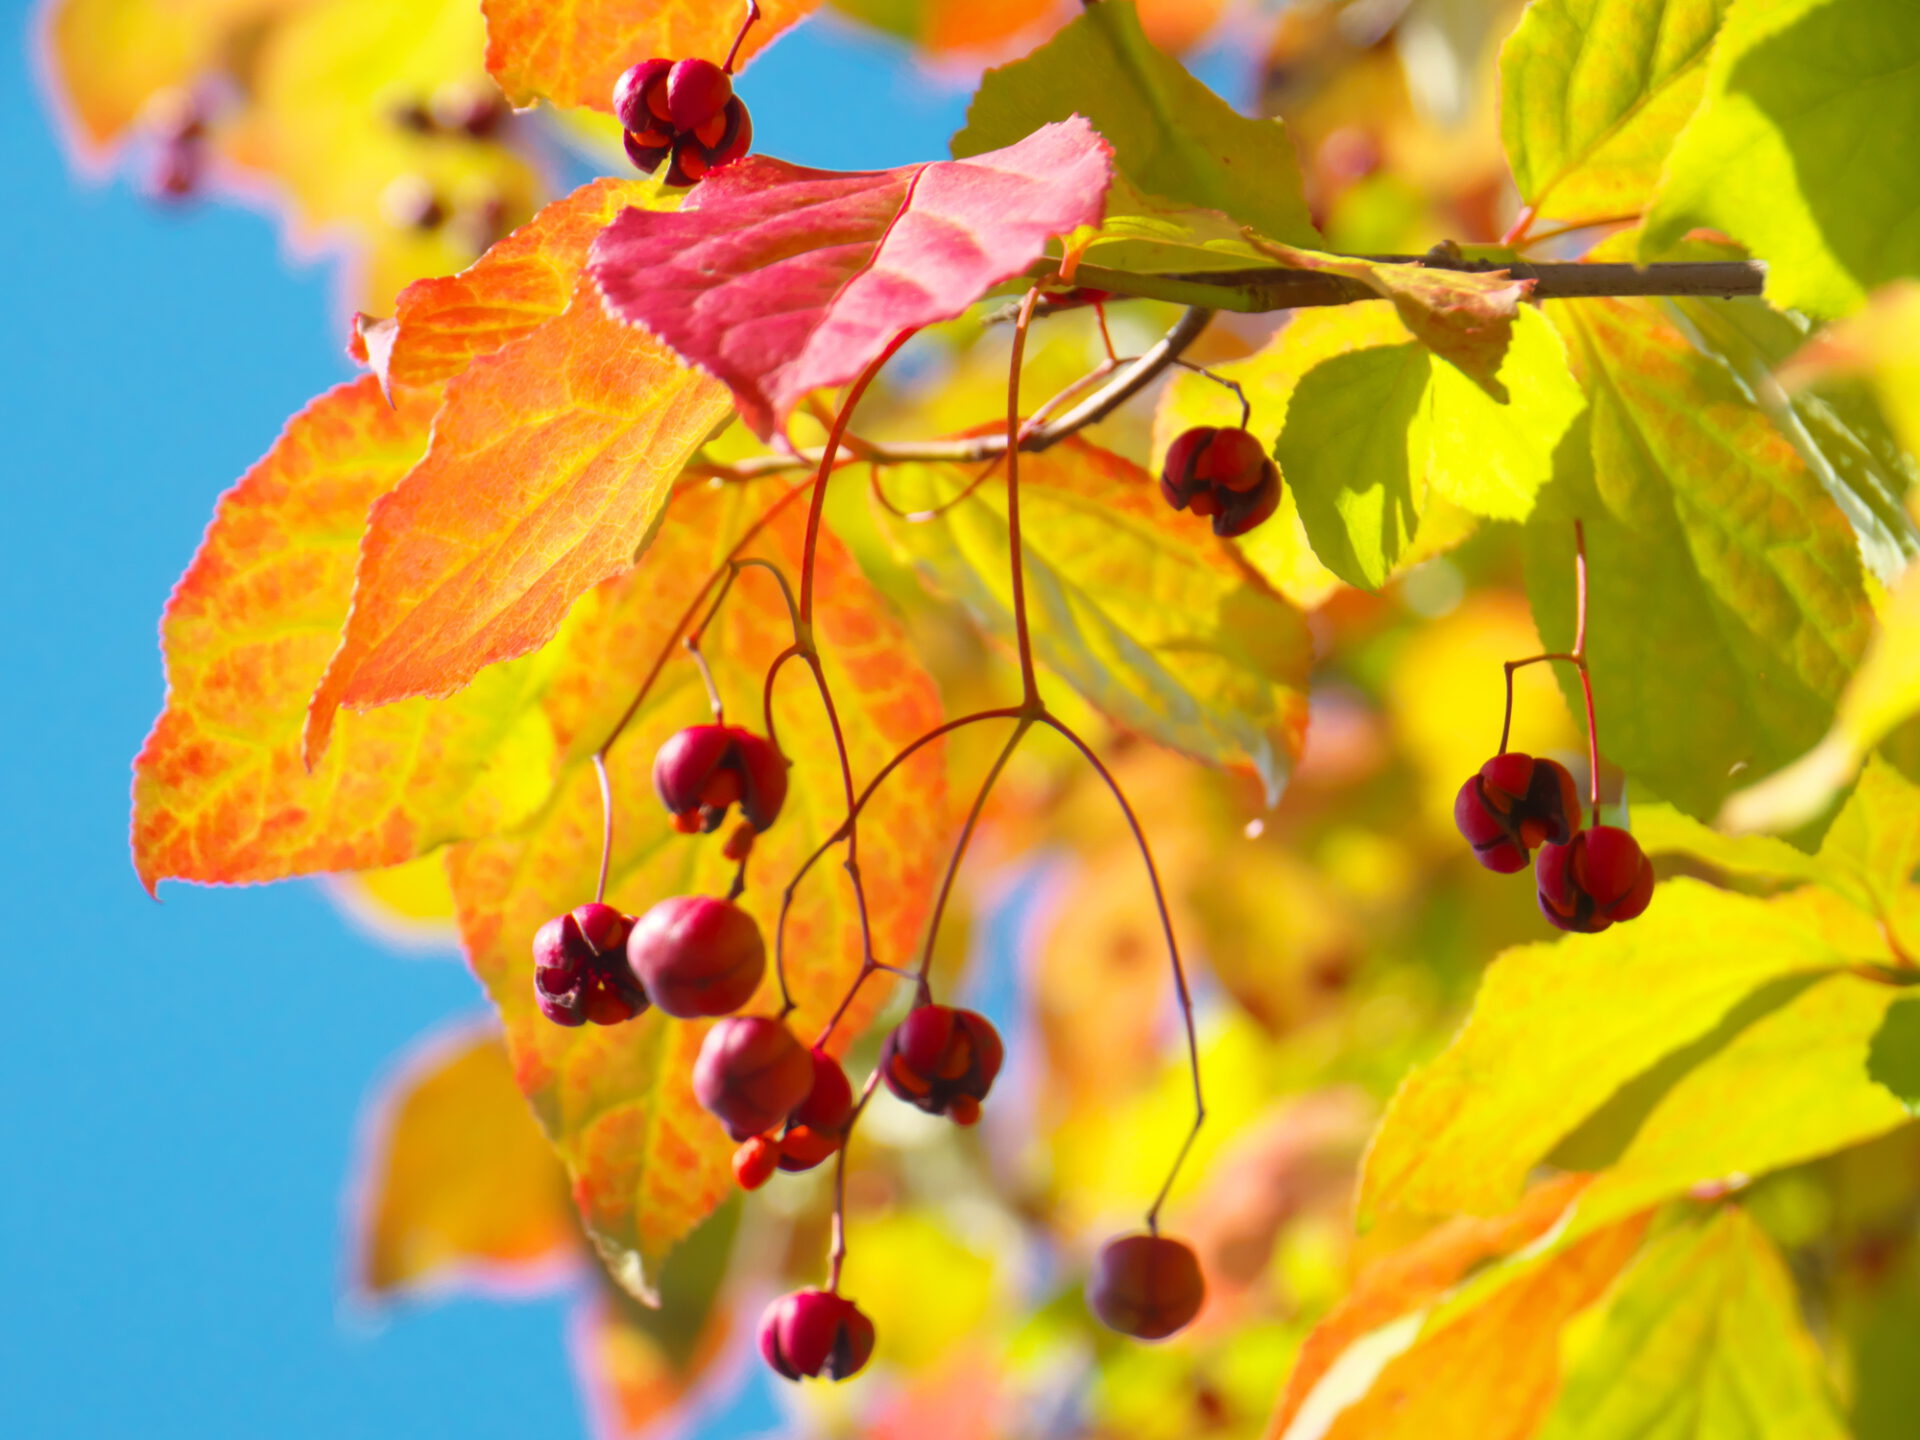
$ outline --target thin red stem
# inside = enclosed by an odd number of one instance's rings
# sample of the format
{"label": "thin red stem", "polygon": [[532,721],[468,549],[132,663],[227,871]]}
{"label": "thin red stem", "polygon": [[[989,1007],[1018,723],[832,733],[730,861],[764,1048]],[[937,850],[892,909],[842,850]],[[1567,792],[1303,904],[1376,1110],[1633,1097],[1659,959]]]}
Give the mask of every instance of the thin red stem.
{"label": "thin red stem", "polygon": [[729,75],[733,73],[738,55],[745,38],[752,27],[762,16],[757,0],[747,0],[747,15],[733,42],[732,46],[721,68]]}
{"label": "thin red stem", "polygon": [[1013,731],[984,778],[962,826],[931,913],[917,973],[923,997],[927,994],[927,979],[940,926],[961,864],[983,811],[995,785],[1021,740],[1034,722],[1034,716],[1019,715]]}
{"label": "thin red stem", "polygon": [[817,468],[803,551],[799,614],[803,628],[811,625],[817,543],[828,485],[842,441],[858,403],[873,380],[888,361],[916,332],[908,329],[893,339],[878,356],[865,367],[850,387],[829,433]]}
{"label": "thin red stem", "polygon": [[1012,599],[1024,706],[1036,705],[1039,699],[1026,602],[1018,469],[1022,428],[1019,413],[1019,384],[1026,340],[1032,315],[1044,286],[1036,282],[1024,296],[1016,322],[1010,357],[1006,433],[1008,520]]}
{"label": "thin red stem", "polygon": [[944,723],[916,739],[888,761],[875,775],[856,799],[846,819],[804,861],[785,887],[776,927],[775,968],[783,999],[783,1016],[796,1008],[787,990],[784,961],[784,944],[788,917],[799,886],[811,869],[836,844],[846,837],[851,825],[885,780],[910,757],[929,744],[961,728],[988,719],[1018,716],[1027,713],[1016,707],[1006,707],[973,713]]}
{"label": "thin red stem", "polygon": [[602,837],[602,852],[595,895],[595,902],[604,904],[608,884],[613,843],[614,811],[610,781],[603,752],[596,752],[591,759],[597,776],[603,814]]}
{"label": "thin red stem", "polygon": [[1514,704],[1513,679],[1515,671],[1528,665],[1549,661],[1561,661],[1573,664],[1578,671],[1583,694],[1589,753],[1589,805],[1594,825],[1600,824],[1600,761],[1595,708],[1586,651],[1587,625],[1589,606],[1589,570],[1583,522],[1576,519],[1574,523],[1576,549],[1575,562],[1576,601],[1575,638],[1573,651],[1546,653],[1504,663],[1506,694],[1499,753],[1507,752]]}
{"label": "thin red stem", "polygon": [[1037,718],[1068,740],[1102,779],[1122,811],[1145,866],[1165,938],[1185,1032],[1194,1105],[1194,1119],[1177,1152],[1166,1177],[1145,1217],[1148,1232],[1157,1233],[1159,1214],[1203,1126],[1206,1114],[1202,1086],[1196,1022],[1189,983],[1179,950],[1164,889],[1144,831],[1122,787],[1093,750],[1074,730],[1052,715],[1044,713]]}
{"label": "thin red stem", "polygon": [[845,1135],[835,1157],[834,1198],[831,1225],[831,1236],[827,1290],[831,1293],[837,1293],[846,1254],[845,1187],[846,1157],[857,1124],[876,1088],[880,1075],[877,1067],[868,1077],[848,1122]]}

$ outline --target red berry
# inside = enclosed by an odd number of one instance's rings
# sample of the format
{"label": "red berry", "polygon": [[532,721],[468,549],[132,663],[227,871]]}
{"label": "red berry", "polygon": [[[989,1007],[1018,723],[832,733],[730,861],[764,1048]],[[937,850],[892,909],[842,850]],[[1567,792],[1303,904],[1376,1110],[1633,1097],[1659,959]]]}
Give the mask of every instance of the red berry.
{"label": "red berry", "polygon": [[913,1010],[888,1037],[880,1055],[880,1072],[888,1088],[898,1097],[928,1113],[945,1114],[962,1125],[977,1122],[980,1102],[985,1099],[1003,1061],[1003,1046],[991,1022],[974,1012],[937,1005],[923,1005]]}
{"label": "red berry", "polygon": [[1205,1298],[1205,1284],[1194,1251],[1182,1241],[1154,1234],[1138,1233],[1115,1239],[1103,1247],[1087,1286],[1087,1299],[1094,1313],[1109,1328],[1137,1339],[1155,1340],[1165,1338],[1184,1328],[1197,1314]]}
{"label": "red berry", "polygon": [[1456,825],[1483,865],[1499,873],[1514,873],[1527,867],[1531,852],[1543,844],[1565,844],[1579,827],[1583,814],[1571,774],[1556,761],[1508,751],[1486,762],[1477,774],[1468,779],[1457,794],[1454,809]]}
{"label": "red berry", "polygon": [[565,1026],[621,1023],[646,1009],[650,1001],[642,984],[636,981],[626,962],[626,943],[633,923],[630,918],[605,904],[589,903],[544,924],[534,938],[535,988],[539,1008],[548,1019]]}
{"label": "red berry", "polygon": [[[652,58],[633,65],[620,75],[613,90],[612,101],[614,112],[628,132],[641,132],[650,129],[655,119],[665,120],[667,114],[665,97],[666,83],[674,62],[664,58]],[[658,92],[659,108],[650,105],[650,92]]]}
{"label": "red berry", "polygon": [[682,833],[710,833],[722,825],[729,807],[737,803],[743,816],[757,830],[766,830],[778,816],[788,788],[788,765],[771,741],[737,726],[703,725],[681,730],[664,742],[655,759],[653,777],[657,793]]}
{"label": "red berry", "polygon": [[736,1016],[720,1021],[709,1033],[693,1066],[692,1081],[697,1101],[722,1122],[736,1143],[775,1129],[806,1099],[813,1082],[813,1064],[808,1054],[782,1022],[765,1016]]}
{"label": "red berry", "polygon": [[839,1061],[816,1047],[810,1054],[813,1071],[811,1087],[805,1099],[789,1115],[778,1145],[778,1168],[793,1173],[811,1169],[832,1156],[845,1142],[855,1103],[851,1086]]}
{"label": "red berry", "polygon": [[686,58],[674,64],[668,74],[667,85],[668,117],[674,128],[684,132],[697,130],[720,118],[729,101],[734,98],[731,77],[718,66],[704,59]]}
{"label": "red berry", "polygon": [[808,1288],[776,1299],[763,1314],[758,1335],[762,1356],[774,1370],[789,1380],[823,1376],[838,1381],[851,1377],[864,1367],[872,1352],[875,1337],[872,1323],[852,1302],[832,1292]]}
{"label": "red berry", "polygon": [[626,943],[626,954],[633,976],[660,1010],[679,1019],[729,1015],[749,1000],[765,971],[765,947],[757,924],[747,912],[728,900],[707,896],[682,896],[657,903],[633,925]]}
{"label": "red berry", "polygon": [[1564,844],[1548,844],[1541,852],[1536,870],[1537,898],[1543,914],[1557,928],[1582,933],[1599,933],[1614,923],[1638,917],[1649,905],[1655,881],[1654,870],[1630,832],[1604,824],[1576,834]]}
{"label": "red berry", "polygon": [[1244,534],[1273,515],[1280,500],[1281,480],[1278,468],[1256,437],[1239,427],[1196,427],[1181,434],[1168,450],[1162,470],[1161,491],[1170,507],[1209,517],[1215,534],[1228,537]]}

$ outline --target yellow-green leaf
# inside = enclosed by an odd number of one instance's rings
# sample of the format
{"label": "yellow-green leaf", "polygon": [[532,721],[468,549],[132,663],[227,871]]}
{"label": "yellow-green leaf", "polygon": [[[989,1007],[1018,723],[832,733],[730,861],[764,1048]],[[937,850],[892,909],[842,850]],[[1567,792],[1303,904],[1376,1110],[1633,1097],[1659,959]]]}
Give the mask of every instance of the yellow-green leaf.
{"label": "yellow-green leaf", "polygon": [[[1150,476],[1123,458],[1076,439],[1019,460],[1029,607],[1036,657],[1116,722],[1204,761],[1252,765],[1276,799],[1303,744],[1310,645],[1301,615],[1254,577],[1198,517],[1169,511]],[[931,588],[958,601],[988,630],[1005,639],[1013,636],[1005,482],[998,473],[960,499],[975,475],[954,465],[905,465],[886,470],[881,480],[897,510],[942,513],[920,523],[883,512],[882,528]]]}
{"label": "yellow-green leaf", "polygon": [[1581,1233],[1700,1186],[1742,1185],[1751,1178],[1868,1140],[1909,1121],[1907,1109],[1868,1073],[1868,1051],[1900,988],[1850,974],[1825,977],[1757,1019],[1682,1076],[1658,1099],[1618,1158],[1593,1181],[1577,1203],[1570,1233]]}
{"label": "yellow-green leaf", "polygon": [[1758,901],[1680,878],[1660,886],[1646,915],[1598,935],[1510,949],[1489,966],[1469,1022],[1442,1055],[1407,1079],[1391,1104],[1364,1167],[1360,1207],[1363,1216],[1385,1208],[1493,1214],[1511,1204],[1529,1170],[1625,1084],[1674,1052],[1710,1033],[1732,1009],[1771,981],[1794,975],[1818,975],[1884,953],[1870,920],[1817,890]]}
{"label": "yellow-green leaf", "polygon": [[1575,1331],[1562,1390],[1540,1440],[1639,1440],[1652,1435],[1685,1440],[1843,1440],[1847,1434],[1828,1389],[1821,1352],[1802,1321],[1792,1278],[1771,1240],[1738,1208],[1724,1207],[1684,1222],[1649,1241],[1592,1326]]}
{"label": "yellow-green leaf", "polygon": [[1895,727],[1920,711],[1920,564],[1910,568],[1881,611],[1879,629],[1862,663],[1841,696],[1831,730],[1809,751],[1787,767],[1728,798],[1719,823],[1730,830],[1789,830],[1823,811],[1834,793],[1851,781],[1867,753]]}
{"label": "yellow-green leaf", "polygon": [[1729,0],[1542,0],[1530,6],[1501,51],[1501,135],[1522,198],[1534,212],[1574,220],[1636,214],[1651,196],[1674,138],[1700,100],[1708,56]]}
{"label": "yellow-green leaf", "polygon": [[1194,206],[1218,210],[1276,240],[1313,246],[1318,240],[1303,197],[1298,161],[1283,122],[1243,117],[1146,38],[1131,0],[1109,0],[1089,6],[1047,43],[1016,62],[986,73],[969,109],[967,125],[952,140],[955,158],[984,153],[1016,142],[1047,123],[1082,114],[1114,148],[1114,162],[1141,190]]}
{"label": "yellow-green leaf", "polygon": [[1920,149],[1911,140],[1920,130],[1920,29],[1910,0],[1749,0],[1734,7],[1709,60],[1703,101],[1675,143],[1643,237],[1642,255],[1652,257],[1694,227],[1714,228],[1745,244],[1768,264],[1767,297],[1777,305],[1831,318],[1859,308],[1869,288],[1920,271]]}
{"label": "yellow-green leaf", "polygon": [[[1595,300],[1557,306],[1589,393],[1593,500],[1586,516],[1591,615],[1588,649],[1605,753],[1684,811],[1711,816],[1745,770],[1763,774],[1800,754],[1825,731],[1838,696],[1865,650],[1873,619],[1854,536],[1837,506],[1797,453],[1722,366],[1700,353],[1662,313],[1645,303]],[[1570,649],[1574,629],[1573,527],[1544,519],[1530,527],[1529,590],[1547,648]],[[1577,707],[1576,676],[1559,677]]]}
{"label": "yellow-green leaf", "polygon": [[1376,311],[1372,317],[1294,322],[1273,347],[1325,346],[1325,356],[1302,372],[1290,395],[1275,452],[1315,550],[1330,570],[1352,584],[1376,589],[1410,557],[1430,488],[1468,512],[1504,519],[1525,519],[1554,471],[1556,450],[1585,408],[1559,337],[1545,317],[1529,307],[1520,313],[1497,375],[1508,400],[1500,401],[1463,373],[1411,340],[1380,343],[1391,331],[1371,304],[1345,308]]}

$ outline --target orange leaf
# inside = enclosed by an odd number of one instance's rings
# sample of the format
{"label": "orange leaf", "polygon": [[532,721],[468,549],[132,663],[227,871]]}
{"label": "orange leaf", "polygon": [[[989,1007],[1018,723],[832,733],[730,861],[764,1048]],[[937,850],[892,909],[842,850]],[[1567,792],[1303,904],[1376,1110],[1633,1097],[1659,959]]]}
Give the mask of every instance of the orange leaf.
{"label": "orange leaf", "polygon": [[657,524],[670,486],[688,458],[731,410],[724,386],[682,365],[659,343],[608,318],[591,283],[582,281],[565,313],[507,348],[476,360],[448,388],[426,457],[372,509],[355,584],[352,612],[338,650],[314,696],[306,739],[310,760],[324,754],[339,704],[365,708],[419,695],[448,696],[470,682],[485,666],[535,650],[549,641],[579,594],[629,566]]}
{"label": "orange leaf", "polygon": [[[610,113],[613,83],[625,68],[649,57],[699,57],[722,63],[746,14],[746,4],[723,4],[708,0],[655,0],[641,5],[629,0],[577,0],[560,7],[543,0],[482,0],[488,31],[487,67],[515,105],[525,107],[541,97],[561,106],[589,106]],[[761,0],[761,16],[740,47],[743,60],[758,52],[783,30],[812,11],[820,0]]]}
{"label": "orange leaf", "polygon": [[[1507,1273],[1486,1276],[1487,1292],[1452,1311],[1444,1309],[1411,1339],[1375,1331],[1362,1339],[1389,1357],[1369,1370],[1356,1345],[1340,1356],[1361,1363],[1328,1368],[1311,1392],[1297,1397],[1292,1385],[1267,1434],[1275,1440],[1313,1436],[1336,1440],[1526,1440],[1544,1417],[1558,1388],[1562,1329],[1601,1297],[1636,1254],[1648,1218],[1640,1214],[1535,1261],[1516,1261]],[[1525,1231],[1498,1238],[1520,1240]]]}
{"label": "orange leaf", "polygon": [[483,1288],[520,1290],[548,1284],[573,1272],[582,1254],[578,1227],[567,1201],[566,1180],[514,1083],[496,1028],[471,1025],[414,1046],[385,1084],[360,1147],[353,1272],[357,1287],[374,1296],[430,1285],[439,1288],[475,1281]]}
{"label": "orange leaf", "polygon": [[[638,1296],[650,1295],[656,1263],[730,1192],[729,1141],[693,1099],[689,1073],[707,1026],[673,1021],[653,1011],[615,1028],[561,1029],[542,1018],[534,1004],[530,942],[541,922],[593,896],[602,821],[595,778],[580,764],[538,822],[515,835],[467,845],[453,852],[450,867],[469,958],[501,1011],[516,1073],[568,1167],[584,1220],[617,1278]],[[565,694],[555,687],[551,713],[579,756],[605,738],[630,696],[605,677],[638,678],[676,641],[681,615],[750,523],[768,510],[768,487],[728,484],[684,490],[673,499],[668,523],[636,572],[593,592],[580,606],[568,646],[598,658],[598,683],[584,670]],[[821,537],[815,623],[858,783],[939,720],[936,695],[880,600],[830,535]],[[637,912],[673,894],[724,889],[734,869],[720,855],[720,839],[676,836],[650,792],[651,756],[673,730],[706,719],[706,701],[692,663],[677,655],[608,759],[618,807],[609,901]],[[946,835],[942,763],[931,746],[897,770],[862,816],[860,857],[880,959],[909,961]],[[779,742],[797,762],[780,821],[756,842],[744,905],[758,918],[771,950],[780,884],[845,814],[840,777],[822,711],[797,664],[785,671],[775,699]],[[859,931],[849,887],[836,865],[821,865],[798,890],[786,937],[796,1035],[811,1042],[859,967]],[[752,568],[736,584],[705,645],[722,695],[754,728],[765,667],[793,636],[772,578]],[[788,504],[746,549],[797,572],[805,524],[801,506]],[[877,982],[864,989],[835,1043],[851,1038],[885,998]],[[778,1001],[771,972],[749,1011],[770,1011]]]}
{"label": "orange leaf", "polygon": [[551,747],[538,731],[516,732],[511,723],[521,708],[521,677],[505,670],[447,706],[406,705],[344,721],[334,750],[310,772],[301,764],[300,735],[308,695],[321,677],[347,615],[352,571],[368,507],[403,476],[426,446],[432,405],[410,401],[390,409],[371,376],[326,393],[293,419],[271,451],[221,501],[203,544],[169,601],[162,625],[169,700],[135,764],[132,838],[136,868],[150,890],[164,877],[230,884],[397,863],[445,841],[518,823],[546,797]]}
{"label": "orange leaf", "polygon": [[602,178],[543,209],[534,219],[489,249],[473,266],[455,275],[417,280],[400,293],[394,317],[377,324],[391,327],[386,345],[376,345],[365,317],[356,317],[356,327],[373,353],[366,358],[389,389],[436,384],[456,376],[475,359],[498,351],[558,316],[568,307],[594,237],[628,205],[646,206],[652,188],[640,181]]}
{"label": "orange leaf", "polygon": [[1270,1435],[1284,1435],[1299,1409],[1344,1352],[1362,1337],[1436,1299],[1476,1267],[1520,1249],[1546,1233],[1576,1197],[1587,1177],[1565,1176],[1535,1188],[1509,1214],[1490,1218],[1462,1217],[1442,1223],[1416,1242],[1379,1260],[1363,1274],[1350,1295],[1322,1320],[1305,1342],[1269,1429]]}

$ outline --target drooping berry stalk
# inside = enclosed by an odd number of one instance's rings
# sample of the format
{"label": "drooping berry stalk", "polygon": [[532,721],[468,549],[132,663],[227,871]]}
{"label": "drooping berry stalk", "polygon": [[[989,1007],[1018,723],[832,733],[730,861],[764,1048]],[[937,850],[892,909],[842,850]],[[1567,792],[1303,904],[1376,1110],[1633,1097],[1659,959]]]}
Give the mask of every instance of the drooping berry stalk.
{"label": "drooping berry stalk", "polygon": [[1575,537],[1575,589],[1576,613],[1574,646],[1570,652],[1550,652],[1505,662],[1505,706],[1498,755],[1508,752],[1514,701],[1514,675],[1517,670],[1536,663],[1559,661],[1573,664],[1578,672],[1583,692],[1589,751],[1589,804],[1592,822],[1597,825],[1600,819],[1600,761],[1593,694],[1586,653],[1589,577],[1583,521],[1573,521]]}

